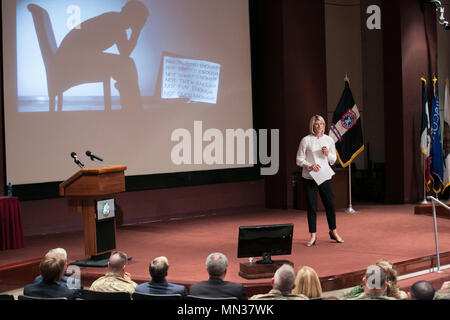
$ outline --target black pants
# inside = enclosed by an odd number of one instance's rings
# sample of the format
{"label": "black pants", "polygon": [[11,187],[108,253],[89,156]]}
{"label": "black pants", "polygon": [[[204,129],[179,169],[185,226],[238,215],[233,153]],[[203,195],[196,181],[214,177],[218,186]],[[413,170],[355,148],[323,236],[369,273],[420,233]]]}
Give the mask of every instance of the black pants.
{"label": "black pants", "polygon": [[323,204],[325,208],[328,225],[330,230],[336,229],[336,219],[334,203],[334,197],[332,187],[331,180],[327,180],[318,186],[314,180],[310,179],[303,179],[303,183],[306,196],[307,210],[308,224],[310,233],[316,233],[316,222],[317,200],[317,192],[318,190]]}

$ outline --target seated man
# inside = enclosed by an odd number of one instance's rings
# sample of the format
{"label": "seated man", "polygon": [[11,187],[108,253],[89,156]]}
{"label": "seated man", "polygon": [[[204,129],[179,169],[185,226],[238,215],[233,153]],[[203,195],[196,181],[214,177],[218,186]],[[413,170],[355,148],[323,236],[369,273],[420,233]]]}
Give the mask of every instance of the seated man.
{"label": "seated man", "polygon": [[125,266],[128,259],[126,254],[122,252],[115,252],[111,254],[108,264],[108,272],[103,276],[93,282],[89,290],[96,291],[101,291],[108,292],[121,291],[130,293],[130,296],[135,290],[137,284],[131,280],[131,277],[129,273],[125,271]]}
{"label": "seated man", "polygon": [[[59,284],[70,289],[79,289],[82,287],[80,281],[80,279],[71,278],[66,275],[67,268],[66,267],[64,273],[59,282]],[[50,256],[54,254],[62,254],[67,262],[67,253],[65,249],[63,248],[56,248],[49,250],[46,254],[46,256]],[[42,281],[42,275],[38,275],[33,282],[37,283]]]}
{"label": "seated man", "polygon": [[295,281],[296,277],[295,272],[292,266],[288,264],[285,264],[277,269],[272,280],[272,284],[273,288],[266,294],[260,294],[252,296],[250,300],[310,300],[305,295],[301,294],[292,294],[291,291],[295,286]]}
{"label": "seated man", "polygon": [[356,298],[349,299],[352,300],[397,300],[394,298],[385,296],[387,286],[386,281],[386,273],[384,269],[377,265],[372,265],[367,268],[365,275],[362,280],[364,285],[364,292]]}
{"label": "seated man", "polygon": [[149,267],[149,272],[151,277],[151,281],[143,283],[137,286],[135,291],[140,293],[153,294],[181,294],[182,296],[186,296],[186,288],[182,285],[173,284],[166,281],[166,279],[169,267],[168,259],[163,256],[155,258],[150,264]]}
{"label": "seated man", "polygon": [[62,254],[56,253],[45,256],[40,264],[40,270],[42,277],[42,281],[37,282],[25,286],[23,294],[27,296],[46,298],[58,298],[65,297],[69,299],[76,299],[79,295],[79,291],[70,289],[61,285],[60,280],[63,275],[67,265],[67,258]]}
{"label": "seated man", "polygon": [[204,297],[222,298],[231,297],[235,297],[241,300],[247,300],[247,295],[242,284],[225,281],[224,280],[227,271],[228,261],[225,255],[217,252],[218,253],[211,253],[206,260],[206,266],[209,276],[209,280],[200,282],[192,285],[189,291],[190,295]]}
{"label": "seated man", "polygon": [[411,287],[410,291],[408,294],[408,299],[411,300],[433,300],[435,295],[435,291],[432,285],[427,281],[422,280],[422,281],[415,282]]}

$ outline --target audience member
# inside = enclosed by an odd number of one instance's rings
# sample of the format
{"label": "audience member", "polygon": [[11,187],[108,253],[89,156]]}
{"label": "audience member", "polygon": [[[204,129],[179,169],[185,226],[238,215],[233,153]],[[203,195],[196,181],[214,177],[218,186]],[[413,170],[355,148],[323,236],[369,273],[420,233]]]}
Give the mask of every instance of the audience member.
{"label": "audience member", "polygon": [[24,288],[23,294],[27,296],[46,298],[59,298],[64,297],[68,299],[76,299],[79,295],[79,291],[70,289],[61,285],[60,280],[64,273],[67,266],[67,257],[60,253],[53,253],[44,257],[40,264],[40,272],[42,277],[42,281],[27,285]]}
{"label": "audience member", "polygon": [[321,284],[319,278],[317,274],[313,268],[307,266],[303,266],[298,272],[295,281],[295,286],[291,293],[298,295],[303,295],[309,298],[320,298],[322,295],[322,291]]}
{"label": "audience member", "polygon": [[412,286],[411,285],[410,291],[408,294],[408,299],[411,300],[433,300],[435,295],[435,291],[432,285],[427,281],[423,280],[415,282]]}
{"label": "audience member", "polygon": [[435,298],[436,300],[443,299],[450,299],[450,281],[447,281],[443,283],[441,287],[435,294]]}
{"label": "audience member", "polygon": [[[48,251],[45,256],[50,256],[54,254],[61,254],[66,260],[67,262],[67,251],[63,248],[55,248]],[[68,287],[67,283],[68,279],[68,278],[65,274],[66,269],[65,267],[64,273],[59,282],[60,285],[66,287]],[[37,283],[42,281],[42,275],[40,274],[35,278],[34,283]]]}
{"label": "audience member", "polygon": [[209,276],[209,280],[200,282],[192,285],[189,291],[190,295],[205,297],[221,298],[230,297],[235,297],[241,300],[246,300],[247,296],[242,284],[235,283],[224,280],[227,271],[228,263],[227,257],[223,253],[216,252],[209,255],[206,260],[206,266]]}
{"label": "audience member", "polygon": [[407,299],[408,297],[407,293],[406,292],[399,289],[397,283],[397,272],[394,268],[392,263],[388,260],[384,259],[380,259],[376,262],[376,266],[377,265],[383,269],[386,273],[386,291],[385,295],[389,297],[392,297],[398,299]]}
{"label": "audience member", "polygon": [[122,252],[115,252],[111,254],[108,264],[108,272],[103,276],[93,282],[89,290],[98,291],[105,291],[109,292],[114,291],[123,291],[128,292],[132,294],[137,286],[137,284],[131,280],[131,277],[129,273],[125,271],[125,267],[128,259],[126,254]]}
{"label": "audience member", "polygon": [[186,288],[182,285],[173,284],[166,281],[166,279],[168,272],[169,266],[168,259],[164,256],[155,258],[150,264],[149,267],[149,272],[151,277],[151,281],[143,283],[137,286],[135,291],[137,292],[149,294],[180,294],[186,297]]}
{"label": "audience member", "polygon": [[296,276],[294,269],[291,265],[285,264],[276,270],[276,271],[272,280],[272,289],[266,294],[261,294],[255,295],[250,298],[252,300],[308,300],[308,297],[302,294],[295,294],[290,292],[294,289]]}
{"label": "audience member", "polygon": [[386,273],[383,268],[377,265],[372,265],[367,268],[365,275],[362,280],[364,285],[364,292],[357,297],[349,300],[397,300],[394,298],[385,296],[386,288]]}

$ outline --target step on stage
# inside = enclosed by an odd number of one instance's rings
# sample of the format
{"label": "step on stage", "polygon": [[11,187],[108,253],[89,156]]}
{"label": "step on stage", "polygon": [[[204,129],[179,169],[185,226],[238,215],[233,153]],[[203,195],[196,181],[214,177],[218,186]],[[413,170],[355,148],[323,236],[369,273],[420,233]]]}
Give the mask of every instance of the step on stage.
{"label": "step on stage", "polygon": [[[315,269],[321,279],[323,290],[328,291],[349,287],[359,284],[366,267],[382,257],[393,262],[400,275],[431,269],[436,266],[436,254],[433,218],[429,216],[415,213],[415,205],[406,205],[354,205],[357,213],[347,213],[337,210],[337,230],[346,242],[339,244],[329,238],[325,212],[318,212],[317,234],[318,238],[316,245],[312,247],[305,247],[309,237],[305,210],[281,210],[259,209],[240,210],[234,214],[205,216],[183,220],[162,221],[145,224],[122,226],[117,228],[117,250],[123,251],[134,258],[128,263],[126,269],[137,283],[149,280],[148,265],[153,258],[164,255],[168,257],[170,268],[168,274],[168,281],[183,284],[188,287],[193,283],[207,279],[205,259],[212,252],[222,252],[228,257],[229,263],[226,280],[243,283],[248,294],[267,292],[271,286],[271,278],[246,279],[241,275],[256,273],[248,270],[248,259],[237,259],[238,226],[264,225],[294,223],[292,254],[287,256],[271,256],[274,261],[287,260],[293,264],[296,270],[306,265]],[[0,251],[0,292],[15,289],[31,282],[39,272],[39,261],[50,248],[61,247],[66,249],[71,262],[84,259],[83,231],[76,232],[25,237],[25,247],[21,249]],[[438,234],[441,265],[450,264],[450,219],[438,218]],[[81,267],[81,279],[84,286],[88,286],[98,277],[105,273],[106,268]]]}

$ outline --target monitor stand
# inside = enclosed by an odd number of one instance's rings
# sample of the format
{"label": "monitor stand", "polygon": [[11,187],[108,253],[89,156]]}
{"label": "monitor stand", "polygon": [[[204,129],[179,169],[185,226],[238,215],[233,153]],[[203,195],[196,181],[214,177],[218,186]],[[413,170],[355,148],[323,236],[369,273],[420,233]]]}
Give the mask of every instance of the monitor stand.
{"label": "monitor stand", "polygon": [[253,279],[272,278],[276,270],[284,264],[288,264],[294,266],[293,262],[286,260],[273,260],[272,263],[265,264],[263,263],[252,263],[248,262],[244,263],[240,263],[240,267],[239,276],[246,279]]}
{"label": "monitor stand", "polygon": [[259,260],[255,262],[258,264],[272,264],[273,262],[270,255],[271,254],[265,253],[262,256],[262,260]]}

